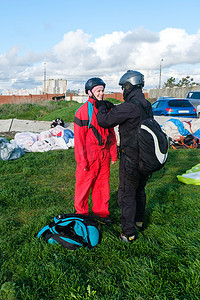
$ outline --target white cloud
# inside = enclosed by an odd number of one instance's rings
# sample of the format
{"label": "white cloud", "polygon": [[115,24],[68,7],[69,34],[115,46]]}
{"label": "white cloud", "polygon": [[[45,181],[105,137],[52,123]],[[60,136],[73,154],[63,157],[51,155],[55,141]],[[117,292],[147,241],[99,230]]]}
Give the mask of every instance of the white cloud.
{"label": "white cloud", "polygon": [[146,88],[158,86],[159,69],[161,59],[163,59],[162,64],[163,82],[172,76],[179,79],[188,75],[194,78],[196,82],[200,82],[200,69],[199,65],[200,59],[200,30],[195,34],[190,35],[183,29],[171,28],[167,28],[157,33],[151,32],[143,28],[139,28],[125,33],[121,31],[103,35],[92,40],[92,36],[84,32],[80,29],[66,33],[61,41],[55,45],[52,51],[37,54],[33,51],[26,52],[22,47],[14,46],[5,53],[0,55],[0,89],[4,84],[11,85],[13,79],[20,82],[22,86],[27,79],[27,87],[31,80],[33,85],[43,81],[43,63],[45,59],[47,63],[47,78],[63,78],[68,80],[68,88],[78,88],[82,89],[85,81],[91,76],[101,76],[107,83],[108,90],[119,90],[118,83],[120,76],[129,69],[137,70],[144,73],[145,76]]}
{"label": "white cloud", "polygon": [[98,56],[101,57],[102,60],[105,60],[109,58],[109,53],[111,48],[112,50],[113,45],[118,46],[121,42],[125,35],[125,33],[121,32],[116,32],[116,31],[111,34],[107,34],[99,38],[96,38],[95,40],[91,45],[95,51]]}

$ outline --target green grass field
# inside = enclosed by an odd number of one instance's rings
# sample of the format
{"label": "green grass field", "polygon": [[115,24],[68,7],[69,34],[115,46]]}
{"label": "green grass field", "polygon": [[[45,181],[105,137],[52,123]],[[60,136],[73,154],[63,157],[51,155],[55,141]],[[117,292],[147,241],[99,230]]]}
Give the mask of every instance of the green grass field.
{"label": "green grass field", "polygon": [[[64,299],[130,299],[143,300],[200,299],[200,190],[199,186],[181,184],[176,177],[200,162],[200,154],[199,149],[170,150],[165,172],[161,170],[153,174],[146,187],[147,199],[145,222],[145,229],[133,244],[125,244],[119,240],[120,231],[120,210],[117,204],[118,174],[118,163],[111,166],[111,173],[110,182],[111,190],[110,201],[111,225],[101,224],[102,241],[96,248],[89,250],[82,248],[75,251],[67,250],[58,244],[54,246],[34,236],[42,227],[50,223],[57,214],[64,213],[74,213],[74,205],[75,167],[74,148],[63,151],[51,151],[43,153],[27,153],[19,159],[12,161],[0,161],[0,299],[22,300],[31,299],[35,300]],[[45,119],[50,121],[56,117],[62,117],[66,123],[73,120],[72,112],[74,113],[79,105],[75,103],[68,107],[67,103],[56,104],[52,110],[42,106],[43,113],[37,105],[32,110],[38,109],[35,119]],[[6,117],[6,108],[1,106],[2,109]],[[11,116],[11,107],[6,107]],[[23,119],[22,106],[19,112]],[[19,118],[16,112],[17,106],[14,113]],[[90,209],[92,204],[90,196]]]}

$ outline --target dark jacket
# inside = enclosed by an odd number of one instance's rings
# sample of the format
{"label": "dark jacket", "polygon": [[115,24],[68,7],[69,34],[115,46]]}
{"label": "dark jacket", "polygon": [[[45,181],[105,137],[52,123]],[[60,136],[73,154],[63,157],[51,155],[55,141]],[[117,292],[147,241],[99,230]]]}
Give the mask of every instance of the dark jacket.
{"label": "dark jacket", "polygon": [[[107,112],[104,106],[100,107],[97,114],[97,121],[100,126],[107,128],[113,127],[119,125],[120,147],[123,148],[127,143],[131,136],[135,133],[140,121],[141,117],[141,112],[140,105],[136,103],[139,102],[143,108],[148,110],[152,106],[145,98],[140,88],[136,88],[138,89],[133,89],[130,93],[126,98],[124,103],[115,106],[111,111]],[[126,146],[124,152],[132,159],[138,162],[138,150],[131,147]]]}

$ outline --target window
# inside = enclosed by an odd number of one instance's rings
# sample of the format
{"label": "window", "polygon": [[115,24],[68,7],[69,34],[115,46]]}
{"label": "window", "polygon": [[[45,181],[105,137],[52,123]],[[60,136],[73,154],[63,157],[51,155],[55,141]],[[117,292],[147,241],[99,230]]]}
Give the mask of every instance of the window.
{"label": "window", "polygon": [[159,108],[163,107],[166,102],[164,101],[159,101],[159,103],[157,107],[158,108]]}
{"label": "window", "polygon": [[169,108],[170,107],[191,107],[192,105],[189,101],[185,100],[172,100],[168,101]]}
{"label": "window", "polygon": [[152,108],[157,108],[159,102],[156,102],[152,104]]}
{"label": "window", "polygon": [[200,92],[194,92],[189,94],[189,98],[196,99],[200,99]]}

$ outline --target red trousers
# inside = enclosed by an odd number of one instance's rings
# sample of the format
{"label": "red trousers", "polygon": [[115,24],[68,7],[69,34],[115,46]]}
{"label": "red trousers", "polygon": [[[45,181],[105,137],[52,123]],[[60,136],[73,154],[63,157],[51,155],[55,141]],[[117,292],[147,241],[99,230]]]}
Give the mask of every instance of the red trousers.
{"label": "red trousers", "polygon": [[109,152],[105,150],[98,153],[97,157],[96,157],[95,161],[90,162],[89,166],[87,171],[84,171],[79,164],[77,164],[76,173],[75,196],[75,209],[78,214],[84,214],[89,215],[88,197],[91,189],[92,195],[92,201],[93,205],[92,209],[94,214],[104,218],[109,215],[109,204],[110,190],[109,186],[110,168],[110,156]]}

